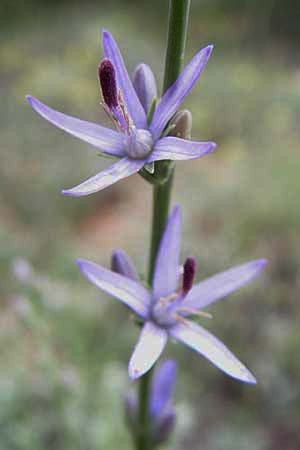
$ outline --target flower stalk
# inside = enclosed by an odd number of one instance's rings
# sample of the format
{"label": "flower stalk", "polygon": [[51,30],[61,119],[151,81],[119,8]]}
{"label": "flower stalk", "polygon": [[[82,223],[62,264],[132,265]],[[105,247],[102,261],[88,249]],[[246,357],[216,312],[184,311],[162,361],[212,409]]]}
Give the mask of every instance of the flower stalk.
{"label": "flower stalk", "polygon": [[[167,45],[165,65],[164,84],[163,88],[164,92],[177,78],[182,68],[184,57],[188,25],[190,5],[190,0],[170,0],[169,11]],[[152,221],[151,242],[148,281],[152,285],[155,261],[161,238],[167,222],[169,211],[172,187],[174,175],[174,167],[170,161],[159,161],[155,163],[157,173],[165,172],[167,176],[165,183],[156,185],[153,185],[153,200]],[[149,438],[149,406],[150,383],[153,370],[149,370],[140,380],[139,397],[139,429],[140,431],[137,442],[137,450],[151,450],[151,442]]]}

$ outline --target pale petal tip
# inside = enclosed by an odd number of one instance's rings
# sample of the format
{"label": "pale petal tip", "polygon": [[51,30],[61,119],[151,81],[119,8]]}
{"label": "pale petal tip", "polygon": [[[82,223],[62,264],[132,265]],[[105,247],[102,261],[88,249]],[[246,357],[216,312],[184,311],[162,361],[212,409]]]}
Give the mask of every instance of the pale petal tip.
{"label": "pale petal tip", "polygon": [[71,196],[72,196],[72,193],[71,195],[70,190],[66,190],[64,188],[61,192],[62,195]]}
{"label": "pale petal tip", "polygon": [[26,95],[25,97],[32,109],[36,109],[36,105],[37,99],[36,99],[30,95]]}
{"label": "pale petal tip", "polygon": [[201,61],[202,60],[204,59],[205,63],[206,64],[211,54],[214,47],[214,45],[210,44],[205,47],[199,50],[197,54]]}
{"label": "pale petal tip", "polygon": [[259,259],[254,261],[253,262],[253,263],[256,268],[258,272],[262,270],[268,262],[268,260],[266,259]]}
{"label": "pale petal tip", "polygon": [[76,263],[80,271],[84,276],[88,277],[89,266],[92,264],[94,264],[89,261],[84,259],[80,259],[80,258],[76,260]]}
{"label": "pale petal tip", "polygon": [[113,39],[111,33],[106,29],[102,29],[102,39],[103,41]]}
{"label": "pale petal tip", "polygon": [[131,366],[131,364],[129,364],[128,370],[129,378],[133,381],[139,378],[143,375],[143,372],[142,372],[136,368]]}
{"label": "pale petal tip", "polygon": [[82,270],[83,269],[86,262],[86,260],[78,258],[77,260],[76,258],[76,263],[80,270]]}
{"label": "pale petal tip", "polygon": [[268,260],[266,259],[259,259],[258,261],[257,259],[257,264],[262,267],[264,267],[268,262]]}
{"label": "pale petal tip", "polygon": [[212,152],[217,148],[217,144],[214,142],[210,142],[210,145],[208,153]]}
{"label": "pale petal tip", "polygon": [[238,381],[248,384],[257,384],[257,380],[247,368],[246,366],[239,361],[238,361],[236,365],[236,366],[235,370],[227,371],[223,371],[232,378]]}
{"label": "pale petal tip", "polygon": [[30,95],[26,95],[25,97],[32,109],[38,113],[41,114],[41,112],[40,112],[42,107],[45,106],[45,105],[36,98]]}
{"label": "pale petal tip", "polygon": [[89,195],[81,192],[74,192],[74,190],[72,189],[65,189],[61,191],[61,194],[66,196],[75,197],[80,197],[85,195]]}
{"label": "pale petal tip", "polygon": [[257,384],[257,381],[255,377],[247,370],[247,371],[244,376],[240,378],[240,381],[242,381],[248,384]]}
{"label": "pale petal tip", "polygon": [[214,45],[213,44],[209,44],[206,48],[205,46],[205,51],[207,55],[208,58],[211,54],[214,48]]}

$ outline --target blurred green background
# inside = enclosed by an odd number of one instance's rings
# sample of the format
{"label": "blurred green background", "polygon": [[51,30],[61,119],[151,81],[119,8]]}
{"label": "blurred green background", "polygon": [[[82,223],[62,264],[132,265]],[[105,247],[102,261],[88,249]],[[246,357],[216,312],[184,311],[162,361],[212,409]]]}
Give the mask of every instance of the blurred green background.
{"label": "blurred green background", "polygon": [[[54,128],[31,111],[23,96],[30,93],[55,108],[87,120],[106,122],[101,109],[96,69],[101,56],[100,31],[103,26],[113,32],[120,44],[129,69],[142,60],[152,65],[161,87],[166,35],[167,1],[64,1],[2,1],[0,5],[0,87],[1,91],[0,120],[2,159],[0,170],[0,262],[1,266],[0,365],[0,449],[7,450],[98,450],[132,449],[132,444],[123,423],[122,398],[129,385],[126,366],[138,333],[126,309],[102,294],[84,280],[73,261],[81,256],[109,266],[112,248],[122,248],[130,254],[142,271],[146,271],[151,215],[151,188],[138,176],[131,177],[98,194],[86,198],[74,199],[61,196],[60,190],[74,185],[107,164],[89,146]],[[225,342],[247,365],[258,378],[258,386],[246,386],[228,378],[203,359],[180,345],[169,343],[165,356],[176,356],[179,365],[176,395],[179,425],[168,448],[197,450],[300,450],[300,414],[299,261],[300,191],[299,117],[300,111],[299,2],[295,0],[243,0],[193,0],[186,60],[200,47],[213,41],[215,49],[204,74],[185,104],[192,112],[194,120],[193,138],[215,140],[219,145],[217,152],[198,161],[177,164],[173,200],[182,204],[184,221],[183,258],[191,254],[198,258],[198,279],[250,259],[268,257],[269,264],[264,274],[249,286],[212,307],[215,320],[202,322]]]}

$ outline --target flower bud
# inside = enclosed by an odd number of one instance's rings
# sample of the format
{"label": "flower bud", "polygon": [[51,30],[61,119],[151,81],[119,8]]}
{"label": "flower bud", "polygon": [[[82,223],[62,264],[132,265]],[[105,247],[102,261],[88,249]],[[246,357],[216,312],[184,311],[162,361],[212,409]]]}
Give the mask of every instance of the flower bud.
{"label": "flower bud", "polygon": [[170,133],[170,135],[184,139],[190,139],[191,137],[192,125],[192,115],[190,111],[186,109],[177,112],[174,116],[171,123],[172,123],[173,127]]}
{"label": "flower bud", "polygon": [[133,85],[140,101],[146,113],[147,113],[152,103],[153,99],[157,97],[157,93],[156,82],[153,74],[149,66],[142,63],[137,66],[134,72],[133,77]]}
{"label": "flower bud", "polygon": [[126,253],[121,250],[117,250],[112,253],[111,262],[111,270],[133,280],[138,281],[139,281],[139,277],[137,272],[132,262],[128,256],[127,257]]}

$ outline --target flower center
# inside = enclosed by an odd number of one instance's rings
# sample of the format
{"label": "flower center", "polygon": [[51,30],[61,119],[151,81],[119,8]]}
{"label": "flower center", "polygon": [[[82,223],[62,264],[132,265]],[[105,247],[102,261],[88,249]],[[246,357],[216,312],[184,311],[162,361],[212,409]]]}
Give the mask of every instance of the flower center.
{"label": "flower center", "polygon": [[141,129],[137,129],[133,126],[131,126],[128,136],[126,137],[125,150],[127,155],[132,159],[144,159],[151,153],[153,145],[153,141],[151,133],[147,130]]}
{"label": "flower center", "polygon": [[151,313],[152,320],[158,325],[165,328],[169,328],[175,325],[179,321],[184,319],[185,315],[193,313],[191,310],[187,311],[184,307],[184,299],[190,290],[192,288],[196,270],[196,262],[194,258],[190,257],[185,262],[183,267],[182,282],[182,286],[175,292],[165,297],[160,298],[153,302]]}
{"label": "flower center", "polygon": [[159,326],[165,328],[169,328],[177,323],[177,319],[176,314],[172,305],[178,302],[177,301],[179,294],[175,292],[166,297],[163,297],[155,301],[152,306],[151,315],[152,320]]}

